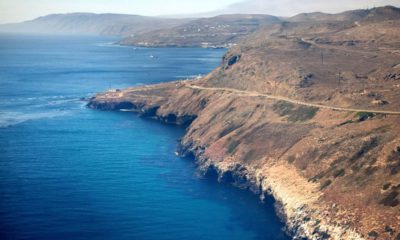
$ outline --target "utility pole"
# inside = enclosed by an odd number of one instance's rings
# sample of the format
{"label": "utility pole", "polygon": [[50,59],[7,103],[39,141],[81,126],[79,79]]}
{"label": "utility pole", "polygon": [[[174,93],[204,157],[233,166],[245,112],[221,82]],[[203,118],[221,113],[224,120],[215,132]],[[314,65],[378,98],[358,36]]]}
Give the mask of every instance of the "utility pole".
{"label": "utility pole", "polygon": [[321,53],[321,60],[322,66],[324,63],[324,55],[322,51]]}
{"label": "utility pole", "polygon": [[363,77],[361,80],[362,82],[362,87],[365,92],[366,89],[366,81],[368,81],[368,79],[367,77],[364,81]]}

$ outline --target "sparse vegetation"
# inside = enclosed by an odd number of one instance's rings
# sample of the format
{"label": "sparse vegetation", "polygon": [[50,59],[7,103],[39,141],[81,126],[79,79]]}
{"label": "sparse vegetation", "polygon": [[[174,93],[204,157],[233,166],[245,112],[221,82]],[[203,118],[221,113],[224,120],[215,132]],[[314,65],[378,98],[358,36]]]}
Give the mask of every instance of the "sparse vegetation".
{"label": "sparse vegetation", "polygon": [[391,236],[393,235],[395,231],[394,230],[394,229],[387,225],[385,227],[385,232],[389,233]]}
{"label": "sparse vegetation", "polygon": [[243,126],[243,124],[239,124],[231,123],[221,131],[219,135],[219,138],[221,138],[225,136],[234,131],[242,126]]}
{"label": "sparse vegetation", "polygon": [[288,118],[289,121],[294,122],[299,122],[306,121],[311,119],[315,116],[319,109],[315,107],[301,106],[296,109],[297,110],[292,111]]}
{"label": "sparse vegetation", "polygon": [[349,120],[348,120],[344,122],[339,124],[338,127],[353,123],[353,120],[351,119]]}
{"label": "sparse vegetation", "polygon": [[378,146],[379,142],[378,138],[376,137],[374,137],[369,140],[370,141],[364,142],[364,143],[361,147],[350,159],[351,162],[354,162],[362,157],[367,153],[374,148]]}
{"label": "sparse vegetation", "polygon": [[314,76],[312,73],[311,73],[301,76],[300,77],[299,87],[301,88],[305,88],[309,87],[314,84],[312,81],[312,80]]}
{"label": "sparse vegetation", "polygon": [[377,239],[379,235],[376,231],[370,231],[368,234],[368,236],[374,239]]}
{"label": "sparse vegetation", "polygon": [[319,109],[315,107],[301,106],[295,107],[292,103],[285,101],[278,101],[273,105],[273,109],[278,115],[283,116],[288,116],[288,121],[295,122],[301,122],[312,119],[318,111]]}
{"label": "sparse vegetation", "polygon": [[357,112],[356,115],[358,117],[358,121],[362,122],[363,121],[373,118],[375,115],[374,113],[368,112]]}
{"label": "sparse vegetation", "polygon": [[344,169],[340,169],[335,171],[334,170],[333,177],[338,178],[336,177],[341,177],[345,175],[345,170]]}
{"label": "sparse vegetation", "polygon": [[392,175],[395,175],[400,172],[400,149],[399,145],[396,149],[391,152],[387,159],[388,161],[388,167]]}
{"label": "sparse vegetation", "polygon": [[293,110],[294,106],[293,104],[286,101],[277,101],[273,106],[273,110],[278,114],[281,116],[285,116],[287,115]]}
{"label": "sparse vegetation", "polygon": [[198,95],[201,91],[198,89],[192,89],[192,94],[194,95]]}
{"label": "sparse vegetation", "polygon": [[249,151],[244,155],[243,160],[245,161],[254,160],[256,155],[257,155],[257,152],[255,150],[251,150]]}
{"label": "sparse vegetation", "polygon": [[231,140],[227,148],[228,148],[227,150],[229,154],[234,154],[236,151],[237,146],[240,144],[240,141],[236,140]]}
{"label": "sparse vegetation", "polygon": [[320,190],[322,190],[328,187],[328,186],[333,182],[329,179],[327,180],[322,184],[321,185]]}
{"label": "sparse vegetation", "polygon": [[321,179],[326,175],[326,172],[323,171],[314,176],[309,179],[309,181],[314,182],[316,182]]}
{"label": "sparse vegetation", "polygon": [[359,172],[362,167],[362,166],[359,162],[358,164],[354,164],[351,166],[351,170],[355,173]]}
{"label": "sparse vegetation", "polygon": [[379,168],[375,167],[368,166],[365,170],[365,172],[364,170],[365,175],[371,175],[375,173],[378,169]]}
{"label": "sparse vegetation", "polygon": [[387,206],[394,207],[400,204],[400,202],[397,198],[397,197],[399,194],[400,193],[394,190],[393,190],[383,198],[380,202],[382,205]]}

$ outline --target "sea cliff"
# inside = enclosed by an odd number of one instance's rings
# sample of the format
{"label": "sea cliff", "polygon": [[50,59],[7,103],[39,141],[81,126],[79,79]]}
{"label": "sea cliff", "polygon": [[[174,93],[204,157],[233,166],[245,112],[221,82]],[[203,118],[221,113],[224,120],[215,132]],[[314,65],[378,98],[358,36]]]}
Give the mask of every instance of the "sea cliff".
{"label": "sea cliff", "polygon": [[217,173],[219,181],[228,181],[239,187],[251,190],[262,198],[269,193],[276,199],[279,212],[286,223],[287,231],[296,239],[400,239],[400,97],[398,93],[400,70],[399,40],[400,36],[400,10],[391,6],[368,10],[352,11],[334,15],[317,15],[310,19],[300,16],[293,22],[276,23],[260,28],[226,53],[220,66],[203,78],[189,81],[181,81],[100,93],[89,100],[88,106],[95,109],[133,111],[145,117],[155,118],[167,123],[185,125],[187,129],[185,136],[181,139],[179,149],[180,155],[194,155],[200,173]]}
{"label": "sea cliff", "polygon": [[[364,149],[366,155],[372,153],[374,149],[366,150],[365,144],[370,144],[376,134],[381,139],[390,132],[386,124],[390,122],[396,123],[400,120],[399,116],[385,116],[385,124],[380,124],[382,115],[366,121],[360,121],[356,113],[340,112],[324,109],[311,109],[294,110],[283,116],[279,113],[281,106],[277,106],[277,102],[259,97],[243,96],[227,91],[203,91],[189,87],[197,81],[184,81],[100,94],[89,100],[88,107],[102,110],[120,110],[136,112],[143,116],[155,118],[167,123],[188,125],[186,134],[181,140],[179,150],[180,155],[194,155],[201,174],[207,174],[211,171],[217,173],[220,181],[230,181],[236,186],[251,190],[262,198],[269,193],[276,199],[279,211],[287,225],[287,230],[294,238],[323,239],[365,239],[373,229],[395,229],[399,226],[391,225],[399,221],[396,212],[359,209],[358,212],[346,203],[355,203],[364,197],[354,195],[350,190],[352,186],[342,186],[345,190],[341,196],[343,190],[333,189],[328,180],[318,181],[326,175],[337,182],[351,173],[342,173],[338,168],[345,165],[334,166],[326,172],[322,171],[324,162],[318,163],[312,161],[323,160],[341,152],[335,148],[350,147],[354,149],[344,155],[361,154],[359,149]],[[396,148],[395,142],[388,142],[388,149]],[[303,116],[302,111],[312,111],[316,113]],[[350,197],[354,197],[352,202],[345,202]],[[354,119],[352,124],[342,124]],[[386,219],[385,223],[375,219]]]}

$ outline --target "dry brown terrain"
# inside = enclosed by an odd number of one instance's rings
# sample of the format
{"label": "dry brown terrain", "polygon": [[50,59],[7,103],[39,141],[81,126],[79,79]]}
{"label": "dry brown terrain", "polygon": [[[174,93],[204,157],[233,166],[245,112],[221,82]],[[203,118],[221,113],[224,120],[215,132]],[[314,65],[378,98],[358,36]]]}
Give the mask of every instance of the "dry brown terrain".
{"label": "dry brown terrain", "polygon": [[400,239],[400,33],[400,10],[391,6],[369,10],[349,12],[337,15],[299,15],[294,20],[265,26],[249,36],[225,55],[222,64],[207,76],[199,80],[175,82],[99,94],[90,100],[89,107],[107,110],[129,110],[170,123],[189,124],[180,145],[180,153],[184,155],[195,155],[200,171],[205,174],[216,171],[220,181],[230,181],[237,186],[249,189],[263,197],[267,193],[274,196],[286,221],[288,232],[296,238],[323,239]]}
{"label": "dry brown terrain", "polygon": [[204,18],[196,19],[172,28],[166,28],[138,34],[125,38],[119,42],[120,44],[127,45],[133,45],[143,47],[169,47],[173,46],[184,47],[226,47],[235,44],[249,34],[253,32],[261,26],[270,23],[280,22],[280,18],[268,15],[244,14],[231,14],[229,15],[223,15],[210,18]]}

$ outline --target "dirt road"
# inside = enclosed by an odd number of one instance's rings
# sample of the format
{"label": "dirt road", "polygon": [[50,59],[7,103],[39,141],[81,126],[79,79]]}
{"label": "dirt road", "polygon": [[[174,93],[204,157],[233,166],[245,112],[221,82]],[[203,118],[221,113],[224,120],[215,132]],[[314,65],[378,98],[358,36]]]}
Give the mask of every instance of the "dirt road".
{"label": "dirt road", "polygon": [[322,104],[304,102],[280,96],[277,96],[259,93],[257,92],[240,90],[228,88],[211,88],[194,85],[185,84],[186,87],[193,89],[205,90],[214,91],[224,91],[236,93],[254,97],[264,97],[268,99],[279,100],[292,103],[295,104],[307,106],[320,108],[329,109],[340,111],[357,112],[361,112],[381,114],[398,115],[400,115],[400,111],[390,111],[378,110],[364,109],[348,108],[333,106],[322,105]]}

